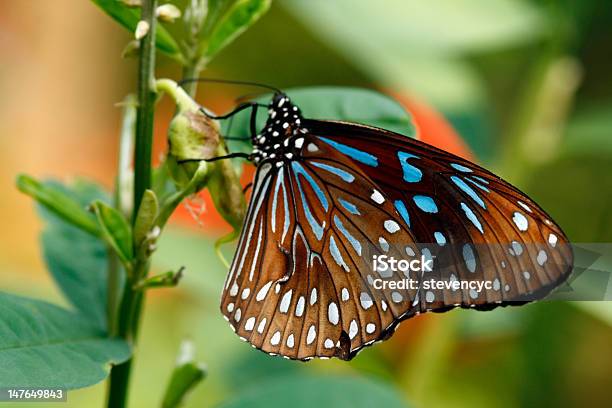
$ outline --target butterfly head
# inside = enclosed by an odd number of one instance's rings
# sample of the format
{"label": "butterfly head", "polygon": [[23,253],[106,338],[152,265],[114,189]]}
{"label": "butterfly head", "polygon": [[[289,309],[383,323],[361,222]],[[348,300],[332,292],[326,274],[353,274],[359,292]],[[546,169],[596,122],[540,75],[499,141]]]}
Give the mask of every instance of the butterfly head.
{"label": "butterfly head", "polygon": [[276,92],[268,106],[268,117],[264,127],[260,133],[254,137],[253,143],[254,147],[253,154],[255,165],[264,160],[282,164],[283,161],[290,160],[294,157],[301,146],[303,142],[303,134],[307,131],[302,127],[303,118],[300,109],[294,105],[285,93]]}

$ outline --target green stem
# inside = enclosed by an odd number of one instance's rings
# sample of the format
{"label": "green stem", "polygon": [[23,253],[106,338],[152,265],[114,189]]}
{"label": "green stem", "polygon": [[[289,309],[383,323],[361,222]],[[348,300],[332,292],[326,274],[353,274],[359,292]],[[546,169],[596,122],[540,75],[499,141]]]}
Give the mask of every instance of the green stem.
{"label": "green stem", "polygon": [[[182,70],[182,79],[191,79],[199,77],[200,73],[206,64],[202,57],[199,49],[201,42],[200,36],[208,11],[208,2],[205,0],[200,1],[192,1],[189,7],[189,13],[192,17],[187,25],[186,38],[186,47],[185,54],[188,56]],[[186,92],[194,99],[197,91],[198,83],[194,81],[183,85]]]}
{"label": "green stem", "polygon": [[[188,65],[183,68],[182,75],[182,79],[187,79],[198,78],[200,74],[201,70],[197,65],[197,63],[193,63]],[[183,89],[193,98],[194,98],[197,92],[198,82],[194,81],[192,82],[188,82],[183,85]]]}
{"label": "green stem", "polygon": [[[134,156],[134,196],[132,214],[132,221],[135,221],[139,206],[146,189],[151,188],[151,164],[153,133],[154,109],[156,95],[154,79],[155,55],[155,38],[156,24],[155,11],[157,7],[157,0],[143,0],[142,5],[141,19],[149,25],[148,33],[141,39],[138,82],[138,106],[136,116],[136,134]],[[142,291],[133,291],[133,282],[137,282],[147,275],[149,266],[148,260],[136,259],[131,279],[135,281],[126,283],[119,310],[117,335],[134,345],[136,340],[143,299]],[[112,368],[109,383],[107,406],[114,408],[124,408],[127,404],[128,388],[133,356],[125,362]]]}
{"label": "green stem", "polygon": [[155,10],[157,6],[157,0],[144,0],[142,6],[142,15],[141,19],[149,24],[149,31],[141,41],[141,51],[139,63],[138,92],[138,99],[139,103],[137,111],[136,134],[136,139],[134,161],[134,203],[133,220],[135,219],[139,205],[145,190],[151,187],[151,165],[154,111],[156,95],[154,81],[155,51],[155,33],[156,27]]}
{"label": "green stem", "polygon": [[135,95],[129,93],[123,101],[123,114],[120,137],[119,155],[115,195],[115,206],[126,218],[130,217],[133,205],[131,196],[132,184],[131,164],[133,156],[136,122],[138,101]]}
{"label": "green stem", "polygon": [[166,223],[176,208],[185,198],[194,193],[196,187],[204,182],[208,174],[208,165],[206,162],[202,161],[188,185],[184,188],[170,196],[165,200],[160,209],[159,214],[156,220],[156,225],[163,229]]}
{"label": "green stem", "polygon": [[189,110],[193,111],[197,111],[199,107],[189,94],[174,81],[169,79],[159,79],[155,81],[155,86],[158,93],[166,93],[173,99],[176,104],[179,111],[185,111]]}
{"label": "green stem", "polygon": [[[120,140],[119,158],[117,168],[117,176],[115,188],[114,203],[114,207],[123,213],[126,217],[130,217],[130,212],[132,208],[131,185],[131,163],[135,130],[137,101],[135,95],[130,94],[123,100],[123,113]],[[107,324],[109,333],[113,336],[118,335],[117,318],[118,304],[122,289],[120,270],[121,265],[114,251],[108,250],[108,257],[109,261],[108,272]]]}

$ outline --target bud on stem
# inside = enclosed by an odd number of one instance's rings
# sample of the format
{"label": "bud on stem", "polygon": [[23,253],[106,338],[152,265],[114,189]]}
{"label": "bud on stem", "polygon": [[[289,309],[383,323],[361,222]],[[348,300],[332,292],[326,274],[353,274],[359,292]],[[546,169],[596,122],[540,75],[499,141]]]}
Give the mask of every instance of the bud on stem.
{"label": "bud on stem", "polygon": [[[202,178],[202,168],[206,163],[197,160],[205,160],[226,155],[227,151],[221,139],[219,124],[203,113],[201,109],[181,87],[171,80],[164,79],[156,81],[157,92],[163,91],[169,94],[176,102],[178,109],[176,116],[171,121],[168,133],[169,143],[169,151],[167,159],[168,168],[177,186],[188,195],[196,193],[206,186],[209,188],[215,206],[224,219],[236,230],[240,229],[245,215],[246,205],[239,178],[234,169],[230,160],[223,160],[207,163],[206,170],[206,176]],[[194,186],[194,177],[198,174],[198,179]]]}

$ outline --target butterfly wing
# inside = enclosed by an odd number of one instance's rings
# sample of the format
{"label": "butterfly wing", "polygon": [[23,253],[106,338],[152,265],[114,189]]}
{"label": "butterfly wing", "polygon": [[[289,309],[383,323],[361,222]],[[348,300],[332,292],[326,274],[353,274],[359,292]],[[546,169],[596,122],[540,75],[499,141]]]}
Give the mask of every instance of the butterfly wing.
{"label": "butterfly wing", "polygon": [[[245,224],[222,296],[221,310],[232,327],[243,340],[270,354],[279,354],[289,358],[305,360],[316,356],[349,359],[362,347],[386,336],[398,320],[413,312],[411,303],[417,291],[398,293],[374,292],[371,285],[373,278],[371,252],[406,257],[388,243],[395,240],[406,245],[414,242],[414,238],[404,225],[392,203],[368,176],[352,163],[350,159],[330,146],[305,135],[301,157],[280,167],[263,164],[259,166]],[[388,278],[402,279],[404,277],[387,273]]]}
{"label": "butterfly wing", "polygon": [[444,281],[460,280],[491,282],[491,288],[479,292],[469,288],[419,290],[418,311],[443,311],[455,306],[470,307],[487,310],[501,304],[515,304],[543,297],[567,278],[572,268],[572,252],[565,234],[536,203],[517,189],[490,172],[475,164],[416,140],[378,128],[341,122],[306,120],[304,126],[318,139],[351,159],[355,166],[365,173],[395,205],[396,209],[402,216],[404,224],[418,243],[432,243],[423,246],[423,250],[439,255],[442,265],[423,278]]}

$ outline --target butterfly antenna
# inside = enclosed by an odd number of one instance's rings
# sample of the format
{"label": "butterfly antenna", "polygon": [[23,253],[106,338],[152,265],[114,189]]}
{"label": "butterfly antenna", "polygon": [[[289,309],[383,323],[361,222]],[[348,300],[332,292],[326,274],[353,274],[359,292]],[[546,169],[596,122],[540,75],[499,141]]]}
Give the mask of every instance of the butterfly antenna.
{"label": "butterfly antenna", "polygon": [[182,80],[177,83],[182,86],[183,84],[195,82],[223,83],[228,84],[237,85],[241,85],[254,86],[264,88],[279,93],[283,92],[279,89],[269,85],[248,81],[230,80],[215,78],[210,78],[201,77],[197,78],[187,78]]}

